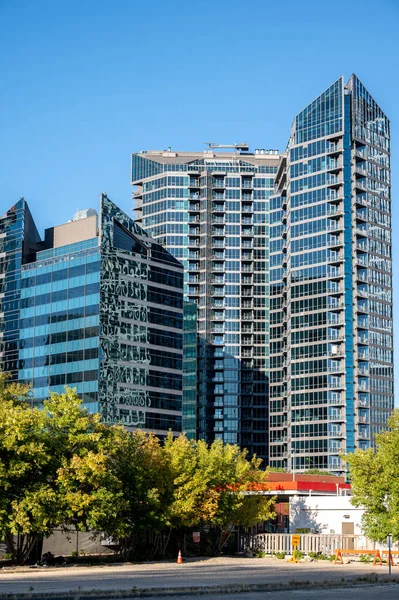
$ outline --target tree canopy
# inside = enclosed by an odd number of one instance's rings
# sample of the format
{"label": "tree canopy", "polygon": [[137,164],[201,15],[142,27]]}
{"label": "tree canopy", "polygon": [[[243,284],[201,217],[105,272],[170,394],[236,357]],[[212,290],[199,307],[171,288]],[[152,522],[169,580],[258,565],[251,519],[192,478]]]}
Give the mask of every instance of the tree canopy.
{"label": "tree canopy", "polygon": [[5,374],[0,373],[0,538],[6,539],[17,561],[24,562],[35,540],[50,535],[55,527],[83,531],[101,532],[127,543],[141,531],[150,529],[159,532],[166,528],[182,531],[188,528],[210,527],[219,530],[219,547],[223,532],[235,525],[250,525],[273,517],[273,499],[267,496],[251,496],[244,493],[250,484],[266,480],[266,473],[260,470],[260,459],[248,460],[245,452],[235,445],[224,444],[219,439],[209,446],[203,441],[189,440],[184,434],[174,439],[171,433],[163,444],[155,435],[138,430],[131,432],[118,425],[108,426],[100,422],[100,416],[87,412],[74,390],[66,389],[64,394],[53,394],[40,408],[33,405],[29,387],[9,382]]}
{"label": "tree canopy", "polygon": [[356,506],[361,506],[365,508],[365,513],[363,517],[363,528],[365,533],[370,539],[381,542],[386,540],[388,534],[392,534],[394,540],[399,541],[399,412],[397,409],[388,420],[389,430],[382,432],[376,436],[376,443],[377,449],[357,450],[353,453],[346,456],[350,471],[350,478],[352,486],[352,503]]}

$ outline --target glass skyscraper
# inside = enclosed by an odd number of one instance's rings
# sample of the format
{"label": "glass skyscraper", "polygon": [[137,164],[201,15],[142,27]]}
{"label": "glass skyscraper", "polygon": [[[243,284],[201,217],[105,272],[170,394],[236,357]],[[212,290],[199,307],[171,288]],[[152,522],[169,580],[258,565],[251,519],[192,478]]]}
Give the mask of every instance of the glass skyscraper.
{"label": "glass skyscraper", "polygon": [[0,336],[0,364],[2,369],[11,373],[14,380],[31,383],[34,401],[40,404],[52,392],[63,393],[65,385],[75,388],[89,410],[100,413],[105,423],[121,422],[129,428],[143,428],[164,436],[170,429],[175,433],[181,432],[183,316],[183,270],[181,264],[107,198],[102,194],[99,219],[95,210],[79,211],[72,222],[46,230],[44,240],[40,239],[26,202],[23,198],[0,219],[0,310],[2,317]]}
{"label": "glass skyscraper", "polygon": [[[137,220],[143,228],[185,265],[185,291],[187,300],[197,305],[198,348],[197,353],[197,391],[196,424],[197,436],[210,442],[217,438],[246,447],[251,455],[255,453],[268,462],[268,413],[269,251],[269,197],[273,189],[280,157],[276,151],[258,150],[251,154],[245,144],[219,148],[212,144],[203,152],[150,151],[132,155],[132,182],[136,186],[134,195]],[[183,429],[192,435],[194,419],[192,401],[191,408],[183,411]]]}
{"label": "glass skyscraper", "polygon": [[275,192],[270,200],[270,219],[275,223],[270,232],[271,289],[270,406],[270,465],[296,471],[317,468],[340,474],[346,468],[340,456],[357,448],[366,448],[373,444],[374,435],[384,427],[393,407],[393,352],[390,165],[390,126],[387,118],[358,79],[352,75],[347,85],[342,77],[295,117],[286,154],[282,159],[276,180]]}
{"label": "glass skyscraper", "polygon": [[353,75],[347,84],[341,77],[295,117],[285,153],[260,150],[250,153],[246,145],[236,145],[232,152],[212,144],[203,153],[146,151],[132,155],[132,176],[137,222],[185,265],[185,298],[197,306],[197,379],[190,377],[190,404],[183,427],[192,433],[194,426],[192,385],[197,385],[196,436],[211,441],[218,436],[227,442],[235,442],[264,458],[272,466],[300,472],[314,467],[339,474],[346,468],[340,456],[355,449],[371,447],[376,433],[383,429],[393,408],[392,275],[391,246],[390,126],[387,118],[358,79]]}

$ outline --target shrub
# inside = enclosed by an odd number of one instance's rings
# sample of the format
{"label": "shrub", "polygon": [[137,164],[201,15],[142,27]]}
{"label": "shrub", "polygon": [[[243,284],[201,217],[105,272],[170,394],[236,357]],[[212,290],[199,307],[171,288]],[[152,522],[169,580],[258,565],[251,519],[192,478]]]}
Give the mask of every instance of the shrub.
{"label": "shrub", "polygon": [[275,556],[276,556],[277,559],[284,559],[286,555],[286,553],[284,552],[276,552]]}
{"label": "shrub", "polygon": [[365,563],[369,563],[373,561],[373,560],[372,556],[366,555],[362,555],[361,553],[360,558],[360,562]]}
{"label": "shrub", "polygon": [[258,549],[254,552],[254,557],[258,558],[262,558],[266,557],[266,553],[262,550]]}
{"label": "shrub", "polygon": [[308,556],[316,560],[334,560],[334,556],[330,556],[325,554],[314,552],[310,552],[309,551]]}

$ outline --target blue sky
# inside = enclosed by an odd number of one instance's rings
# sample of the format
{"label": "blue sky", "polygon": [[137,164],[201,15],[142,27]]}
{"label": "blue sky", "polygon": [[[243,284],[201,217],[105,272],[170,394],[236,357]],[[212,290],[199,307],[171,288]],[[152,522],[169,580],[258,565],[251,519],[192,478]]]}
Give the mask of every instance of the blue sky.
{"label": "blue sky", "polygon": [[[247,141],[251,147],[285,149],[293,116],[340,76],[355,72],[393,122],[393,178],[395,191],[399,170],[399,68],[399,3],[395,0],[313,0],[274,2],[263,0],[151,0],[0,0],[0,190],[0,214],[23,195],[28,201],[40,230],[70,218],[77,208],[98,207],[99,194],[104,191],[128,213],[131,207],[130,154],[138,150],[168,148],[201,150],[205,141],[228,143]],[[394,201],[394,233],[399,214]],[[399,257],[399,248],[394,248],[394,256]]]}

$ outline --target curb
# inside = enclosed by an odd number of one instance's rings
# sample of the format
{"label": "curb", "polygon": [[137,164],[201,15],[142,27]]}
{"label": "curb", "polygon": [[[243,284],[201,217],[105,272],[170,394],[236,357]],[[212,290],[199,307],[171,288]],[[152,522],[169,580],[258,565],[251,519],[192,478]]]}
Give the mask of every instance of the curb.
{"label": "curb", "polygon": [[273,592],[305,589],[345,588],[362,587],[372,585],[399,584],[399,577],[382,576],[371,574],[363,577],[343,578],[339,580],[311,581],[292,580],[287,583],[253,584],[238,584],[222,586],[195,586],[188,588],[139,588],[128,590],[101,591],[86,592],[78,590],[72,590],[67,593],[54,594],[36,593],[0,594],[0,599],[15,600],[108,600],[153,597],[162,598],[166,595],[179,597],[190,596],[194,594],[204,596],[216,593],[230,595],[245,592]]}

